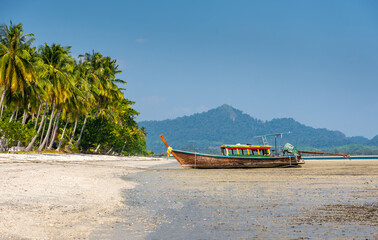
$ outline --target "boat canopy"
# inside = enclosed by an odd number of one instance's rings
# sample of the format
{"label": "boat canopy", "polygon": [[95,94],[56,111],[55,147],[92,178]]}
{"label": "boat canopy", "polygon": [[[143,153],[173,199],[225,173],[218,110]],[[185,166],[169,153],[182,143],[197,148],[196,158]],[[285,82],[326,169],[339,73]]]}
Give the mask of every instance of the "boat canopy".
{"label": "boat canopy", "polygon": [[269,145],[245,145],[238,144],[234,145],[223,145],[220,147],[223,155],[226,156],[261,156],[259,157],[266,156],[270,156],[271,154],[270,150],[271,146]]}

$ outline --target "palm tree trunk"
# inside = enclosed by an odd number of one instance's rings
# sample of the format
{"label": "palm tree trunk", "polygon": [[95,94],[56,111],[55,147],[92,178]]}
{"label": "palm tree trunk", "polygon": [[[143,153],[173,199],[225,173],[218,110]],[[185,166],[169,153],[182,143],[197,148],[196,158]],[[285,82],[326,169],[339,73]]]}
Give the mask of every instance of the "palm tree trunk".
{"label": "palm tree trunk", "polygon": [[94,153],[97,153],[101,145],[102,144],[98,144],[98,145],[95,150]]}
{"label": "palm tree trunk", "polygon": [[4,106],[1,106],[1,112],[0,119],[2,119]]}
{"label": "palm tree trunk", "polygon": [[[24,111],[22,121],[23,126],[25,126],[26,121],[27,117],[27,110],[28,110],[30,106],[30,102],[28,105],[28,109],[24,109]],[[17,144],[17,147],[20,147],[21,145],[21,141],[19,140]]]}
{"label": "palm tree trunk", "polygon": [[69,143],[66,148],[66,151],[69,151],[71,146],[74,139],[75,132],[77,127],[78,120],[78,116],[76,116],[75,124],[74,127],[71,138],[70,139]]}
{"label": "palm tree trunk", "polygon": [[1,117],[2,117],[3,109],[4,105],[3,105],[5,97],[6,92],[8,87],[9,86],[5,85],[3,91],[2,96],[0,102],[0,106],[2,109],[1,113]]}
{"label": "palm tree trunk", "polygon": [[15,115],[18,109],[18,105],[14,110],[11,117],[9,121],[9,123],[12,122]]}
{"label": "palm tree trunk", "polygon": [[[40,104],[39,107],[37,115],[35,124],[34,129],[36,129],[38,124],[39,117],[42,104]],[[47,109],[47,106],[46,107]]]}
{"label": "palm tree trunk", "polygon": [[79,138],[76,143],[75,146],[76,147],[80,146],[79,145],[79,143],[81,139],[84,129],[87,119],[88,115],[86,115],[85,118],[82,128],[80,133]]}
{"label": "palm tree trunk", "polygon": [[69,119],[71,118],[68,117],[63,131],[62,134],[61,138],[59,142],[59,144],[56,150],[57,151],[59,151],[62,144],[62,143],[64,136],[66,128],[69,122]]}
{"label": "palm tree trunk", "polygon": [[[54,121],[53,126],[51,132],[52,133],[49,138],[49,139],[46,144],[46,148],[49,149],[49,146],[50,144],[53,140],[53,138],[56,127],[58,119],[57,117],[56,117]],[[60,112],[58,112],[56,116],[59,116],[58,115],[58,113]]]}
{"label": "palm tree trunk", "polygon": [[[55,130],[57,125],[58,119],[58,117],[60,112],[58,111],[55,119],[54,122],[52,129],[52,134]],[[51,136],[49,141],[48,141],[47,145],[49,145],[52,140],[53,137]]]}
{"label": "palm tree trunk", "polygon": [[14,119],[14,121],[17,121],[18,116],[19,106],[17,106],[16,109],[16,113]]}
{"label": "palm tree trunk", "polygon": [[27,111],[25,108],[24,111],[22,119],[22,124],[25,125],[27,115]]}
{"label": "palm tree trunk", "polygon": [[44,134],[46,127],[46,122],[47,122],[46,120],[43,124],[42,132],[40,142],[41,144],[44,138]]}
{"label": "palm tree trunk", "polygon": [[27,111],[28,111],[30,107],[30,103],[29,102],[28,107],[27,109],[24,109],[24,112],[22,121],[23,127],[25,125],[28,114]]}
{"label": "palm tree trunk", "polygon": [[47,149],[50,150],[51,150],[56,137],[56,134],[59,127],[59,123],[60,119],[61,110],[59,110],[56,117],[56,123],[53,129],[52,135],[51,138],[50,143]]}
{"label": "palm tree trunk", "polygon": [[46,145],[51,131],[52,124],[54,117],[55,105],[55,101],[54,99],[52,109],[51,116],[47,132],[45,137],[43,141],[40,145],[38,149],[39,152],[43,150],[44,146]]}
{"label": "palm tree trunk", "polygon": [[123,152],[123,151],[126,145],[127,141],[125,141],[125,144],[124,144],[120,153],[121,157]]}
{"label": "palm tree trunk", "polygon": [[42,129],[42,125],[43,127],[45,122],[44,122],[48,106],[47,108],[47,102],[46,100],[46,105],[43,116],[42,117],[40,125],[36,134],[25,150],[26,151],[28,152],[31,151],[34,144],[39,134]]}

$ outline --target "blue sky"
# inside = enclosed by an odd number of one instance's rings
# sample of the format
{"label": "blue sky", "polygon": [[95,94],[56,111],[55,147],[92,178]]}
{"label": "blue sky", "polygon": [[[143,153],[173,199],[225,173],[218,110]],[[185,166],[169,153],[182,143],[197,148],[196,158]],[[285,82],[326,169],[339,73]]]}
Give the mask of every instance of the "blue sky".
{"label": "blue sky", "polygon": [[209,110],[226,103],[258,119],[267,120],[284,117],[291,117],[308,126],[342,131],[348,136],[363,136],[371,138],[378,134],[378,1],[372,1],[225,1],[219,0],[177,1],[25,1],[4,1],[0,10],[0,22],[8,24],[10,20],[24,23],[24,33],[35,33],[36,45],[56,43],[72,47],[72,54],[76,56],[94,50],[117,60],[123,73],[118,77],[127,81],[125,96],[136,103],[133,107],[141,113],[136,120],[162,120]]}

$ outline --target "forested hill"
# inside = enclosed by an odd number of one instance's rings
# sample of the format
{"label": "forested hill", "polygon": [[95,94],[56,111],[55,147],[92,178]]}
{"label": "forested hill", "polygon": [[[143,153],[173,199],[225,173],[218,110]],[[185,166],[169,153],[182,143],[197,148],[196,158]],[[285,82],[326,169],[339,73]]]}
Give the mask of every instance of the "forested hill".
{"label": "forested hill", "polygon": [[[378,146],[378,135],[371,140],[363,137],[354,137],[348,138],[342,132],[323,129],[316,129],[302,124],[291,118],[282,118],[265,121],[258,120],[243,112],[228,105],[224,105],[206,112],[177,118],[172,120],[154,121],[143,121],[138,124],[147,129],[147,149],[157,153],[165,152],[166,150],[159,136],[163,134],[172,148],[188,150],[205,150],[218,149],[220,145],[224,144],[249,143],[253,144],[258,142],[255,136],[273,133],[291,132],[292,133],[284,136],[284,142],[289,142],[295,146],[308,148],[327,149],[331,147],[337,147],[350,144],[357,144]],[[275,139],[269,139],[272,145]]]}

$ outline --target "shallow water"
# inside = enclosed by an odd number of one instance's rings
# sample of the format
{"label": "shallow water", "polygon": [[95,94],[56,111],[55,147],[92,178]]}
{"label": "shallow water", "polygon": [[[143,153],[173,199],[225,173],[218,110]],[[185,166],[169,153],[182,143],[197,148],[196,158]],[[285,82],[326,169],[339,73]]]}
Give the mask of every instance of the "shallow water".
{"label": "shallow water", "polygon": [[378,239],[378,166],[376,162],[370,164],[350,162],[324,165],[308,162],[301,168],[236,169],[205,170],[191,169],[183,169],[178,163],[151,168],[143,172],[126,176],[127,180],[135,181],[140,184],[134,189],[124,191],[125,203],[128,207],[122,210],[123,221],[106,230],[110,239],[304,239],[333,238]]}

